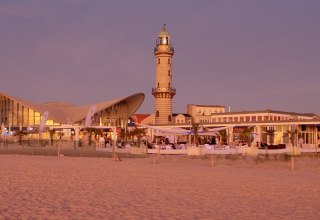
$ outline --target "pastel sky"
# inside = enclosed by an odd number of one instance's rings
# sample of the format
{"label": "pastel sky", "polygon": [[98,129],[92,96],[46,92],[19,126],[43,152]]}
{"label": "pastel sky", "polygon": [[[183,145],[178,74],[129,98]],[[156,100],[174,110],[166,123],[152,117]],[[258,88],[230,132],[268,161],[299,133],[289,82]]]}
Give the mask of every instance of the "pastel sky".
{"label": "pastel sky", "polygon": [[173,62],[173,86],[178,90],[173,102],[174,112],[186,112],[187,103],[231,106],[232,111],[273,109],[273,110],[320,113],[320,0],[186,0],[182,1],[162,0],[140,0],[134,1],[114,0],[0,0],[0,91],[24,99],[40,103],[50,101],[63,101],[78,104],[88,104],[126,96],[139,92],[145,93],[146,98],[138,113],[152,113],[154,109],[154,99],[150,92],[155,83],[155,60],[153,52],[157,35],[165,22],[170,33],[175,51]]}

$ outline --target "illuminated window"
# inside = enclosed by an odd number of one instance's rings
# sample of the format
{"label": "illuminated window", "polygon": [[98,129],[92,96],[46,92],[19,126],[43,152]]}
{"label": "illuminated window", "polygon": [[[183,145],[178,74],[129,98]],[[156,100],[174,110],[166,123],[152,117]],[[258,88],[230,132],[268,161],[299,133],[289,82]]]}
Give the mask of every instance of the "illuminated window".
{"label": "illuminated window", "polygon": [[54,121],[52,120],[47,120],[45,124],[48,125],[54,125]]}
{"label": "illuminated window", "polygon": [[35,119],[34,112],[32,109],[29,109],[29,125],[34,125],[35,124],[35,120],[33,119]]}
{"label": "illuminated window", "polygon": [[39,112],[35,112],[35,125],[39,125],[41,120],[40,113]]}
{"label": "illuminated window", "polygon": [[161,40],[162,42],[162,44],[167,44],[167,40],[166,42],[167,39],[163,37]]}

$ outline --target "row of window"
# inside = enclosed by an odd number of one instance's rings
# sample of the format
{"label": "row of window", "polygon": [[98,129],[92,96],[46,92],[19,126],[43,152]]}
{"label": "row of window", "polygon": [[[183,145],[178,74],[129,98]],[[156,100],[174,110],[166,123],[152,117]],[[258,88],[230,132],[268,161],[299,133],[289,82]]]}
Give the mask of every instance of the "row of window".
{"label": "row of window", "polygon": [[[171,64],[171,59],[169,58],[168,57],[167,64]],[[158,58],[158,64],[162,63],[161,62],[161,58]]]}
{"label": "row of window", "polygon": [[[168,115],[168,121],[171,121],[172,120],[172,116],[170,115]],[[156,111],[155,117],[159,117],[159,111]]]}
{"label": "row of window", "polygon": [[209,108],[211,109],[205,109],[201,110],[203,109],[198,109],[197,112],[198,115],[205,114],[220,113],[224,113],[223,109],[213,109]]}
{"label": "row of window", "polygon": [[[28,126],[39,125],[41,121],[41,114],[15,101],[4,96],[0,96],[0,124],[3,124],[2,123],[6,126],[11,127],[23,125],[21,126]],[[51,120],[47,120],[46,124],[48,125],[52,125],[55,123]]]}
{"label": "row of window", "polygon": [[[179,120],[178,118],[176,121],[177,124],[186,124],[186,121],[183,119]],[[187,123],[190,124],[190,120],[188,120]]]}
{"label": "row of window", "polygon": [[[171,88],[171,83],[169,81],[168,86],[168,88]],[[160,83],[157,83],[157,88],[160,88]]]}
{"label": "row of window", "polygon": [[281,116],[239,116],[235,117],[221,117],[203,118],[199,120],[202,123],[227,122],[249,122],[266,121],[289,120],[289,117]]}
{"label": "row of window", "polygon": [[156,45],[160,45],[158,44],[165,45],[169,45],[169,38],[167,37],[158,37],[158,39],[156,41]]}

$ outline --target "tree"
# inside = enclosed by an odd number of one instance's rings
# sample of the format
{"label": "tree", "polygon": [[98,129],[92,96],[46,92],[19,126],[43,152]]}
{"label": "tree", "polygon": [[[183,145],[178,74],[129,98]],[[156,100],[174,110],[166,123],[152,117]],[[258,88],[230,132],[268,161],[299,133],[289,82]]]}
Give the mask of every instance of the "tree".
{"label": "tree", "polygon": [[129,132],[131,133],[128,133],[132,136],[136,136],[137,138],[137,143],[138,141],[137,146],[138,147],[140,147],[141,138],[144,136],[145,136],[145,132],[146,128],[140,128],[134,127],[136,128]]}
{"label": "tree", "polygon": [[124,142],[125,145],[127,140],[126,139],[126,134],[125,129],[120,129],[119,133],[118,131],[118,136],[122,144]]}
{"label": "tree", "polygon": [[296,129],[293,131],[291,131],[287,130],[287,133],[290,134],[290,141],[292,145],[293,146],[294,146],[297,138],[298,130]]}
{"label": "tree", "polygon": [[53,137],[56,130],[57,129],[51,129],[50,131],[49,129],[50,139],[50,144],[53,145]]}
{"label": "tree", "polygon": [[219,135],[221,139],[221,141],[223,144],[227,142],[227,131],[225,130],[221,130],[220,132],[219,130]]}
{"label": "tree", "polygon": [[270,144],[272,145],[274,143],[275,131],[273,128],[268,129],[266,130],[267,134],[268,137],[269,135],[270,139]]}
{"label": "tree", "polygon": [[193,121],[191,129],[194,135],[194,142],[197,147],[199,146],[198,135],[199,137],[199,131],[201,127],[202,126],[198,123],[194,123]]}
{"label": "tree", "polygon": [[19,145],[22,145],[22,137],[28,134],[27,132],[21,130],[17,131],[14,135],[14,136],[18,136],[19,140]]}
{"label": "tree", "polygon": [[251,146],[251,135],[254,129],[253,127],[246,127],[242,132],[243,138],[247,143],[250,148]]}

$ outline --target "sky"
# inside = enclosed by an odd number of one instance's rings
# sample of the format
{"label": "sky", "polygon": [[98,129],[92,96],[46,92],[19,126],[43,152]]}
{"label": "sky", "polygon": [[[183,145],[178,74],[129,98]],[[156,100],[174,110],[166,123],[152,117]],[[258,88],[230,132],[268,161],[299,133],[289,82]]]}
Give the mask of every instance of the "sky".
{"label": "sky", "polygon": [[185,113],[187,104],[217,105],[230,106],[231,111],[252,111],[269,109],[283,111],[320,114],[320,12],[320,0],[203,0],[199,1],[193,0],[176,1],[168,0],[157,1],[149,0],[53,0],[0,0],[0,91],[15,97],[41,103],[52,101],[61,101],[76,104],[89,104],[127,96],[141,92],[145,94],[145,100],[137,113],[154,113],[154,99],[150,91],[155,84],[155,59],[153,52],[157,35],[165,22],[170,35],[175,52],[173,60],[173,86],[178,91],[173,100],[173,113]]}

